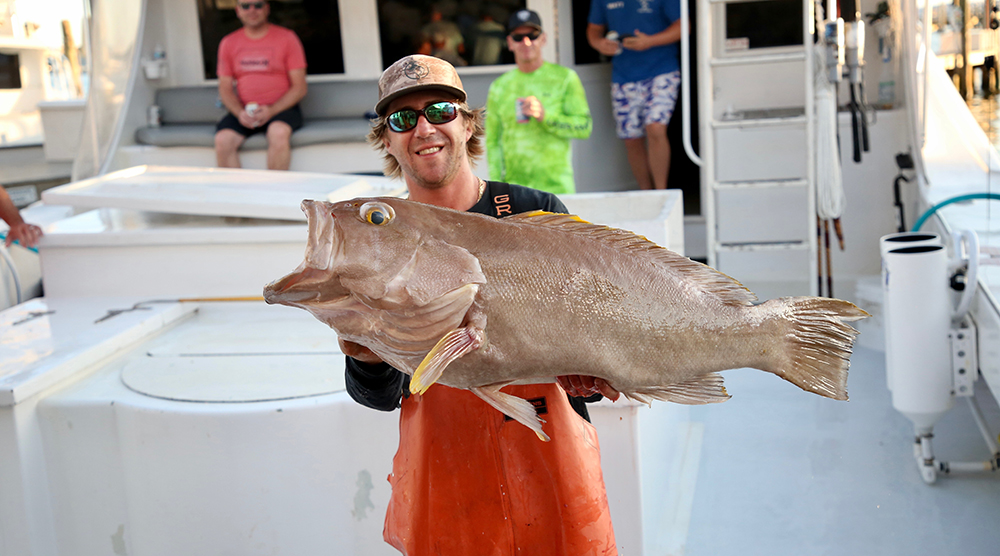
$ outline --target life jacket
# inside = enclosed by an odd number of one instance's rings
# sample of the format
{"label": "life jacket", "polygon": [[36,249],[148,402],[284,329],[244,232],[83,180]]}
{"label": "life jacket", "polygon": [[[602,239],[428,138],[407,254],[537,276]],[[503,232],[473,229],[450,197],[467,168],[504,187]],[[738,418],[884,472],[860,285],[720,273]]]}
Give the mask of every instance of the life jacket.
{"label": "life jacket", "polygon": [[544,424],[543,428],[552,440],[544,443],[529,428],[507,417],[470,392],[435,384],[422,395],[411,395],[401,401],[400,442],[389,480],[393,488],[385,520],[384,539],[406,556],[506,556],[525,553],[558,556],[618,555],[600,465],[599,445],[595,428],[573,410],[564,391],[556,384],[510,385],[502,391],[531,401]]}

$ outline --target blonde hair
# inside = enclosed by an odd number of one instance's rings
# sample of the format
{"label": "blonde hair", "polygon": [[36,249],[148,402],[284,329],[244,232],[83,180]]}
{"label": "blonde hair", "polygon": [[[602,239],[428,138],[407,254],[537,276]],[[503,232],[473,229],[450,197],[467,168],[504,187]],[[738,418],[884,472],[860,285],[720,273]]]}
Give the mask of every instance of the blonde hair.
{"label": "blonde hair", "polygon": [[[475,166],[477,160],[485,151],[484,142],[485,125],[485,108],[472,109],[466,102],[452,101],[457,105],[467,125],[471,126],[473,132],[467,143],[467,155],[471,165]],[[379,116],[372,120],[372,128],[367,137],[368,142],[383,156],[383,171],[386,176],[392,178],[401,178],[402,170],[396,158],[387,151],[383,139],[389,131],[386,116]]]}

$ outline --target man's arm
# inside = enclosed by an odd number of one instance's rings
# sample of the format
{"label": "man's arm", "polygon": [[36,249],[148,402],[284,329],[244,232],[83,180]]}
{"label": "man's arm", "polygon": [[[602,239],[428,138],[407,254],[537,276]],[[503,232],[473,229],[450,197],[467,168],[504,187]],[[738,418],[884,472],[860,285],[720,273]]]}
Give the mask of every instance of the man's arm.
{"label": "man's arm", "polygon": [[614,56],[618,51],[619,43],[616,41],[612,41],[605,38],[606,26],[592,23],[588,23],[587,32],[587,39],[590,46],[602,54],[609,56]]}
{"label": "man's arm", "polygon": [[0,185],[0,219],[7,223],[9,228],[5,242],[5,246],[10,246],[16,239],[23,247],[33,247],[42,233],[41,229],[37,226],[25,223],[18,209],[4,188]]}
{"label": "man's arm", "polygon": [[235,82],[233,76],[225,75],[219,75],[219,96],[226,109],[238,119],[239,123],[245,127],[250,128],[255,127],[255,120],[246,113],[245,109],[236,92],[234,86]]}
{"label": "man's arm", "polygon": [[555,106],[547,112],[547,117],[542,121],[549,132],[561,138],[580,139],[585,139],[590,136],[593,124],[584,89],[578,75],[572,71],[568,74],[565,86],[565,92],[560,106]]}
{"label": "man's arm", "polygon": [[679,42],[681,38],[681,21],[677,20],[661,32],[650,35],[645,34],[638,30],[634,30],[634,36],[623,39],[622,46],[627,49],[635,51],[641,51],[658,46]]}
{"label": "man's arm", "polygon": [[498,106],[501,101],[498,97],[502,95],[496,80],[489,88],[486,109],[485,134],[489,179],[493,181],[504,181],[504,174],[502,146],[500,140],[502,133],[502,123]]}
{"label": "man's arm", "polygon": [[259,125],[263,125],[276,115],[298,104],[307,93],[306,68],[297,69],[289,70],[288,74],[291,85],[288,91],[272,104],[268,106],[260,106],[254,114],[254,119]]}

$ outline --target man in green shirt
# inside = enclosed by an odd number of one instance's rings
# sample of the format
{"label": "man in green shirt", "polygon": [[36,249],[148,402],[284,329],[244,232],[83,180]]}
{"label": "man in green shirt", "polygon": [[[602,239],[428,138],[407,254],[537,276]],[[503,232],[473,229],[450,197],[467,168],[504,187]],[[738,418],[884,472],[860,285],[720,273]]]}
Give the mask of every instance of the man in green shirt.
{"label": "man in green shirt", "polygon": [[588,138],[592,129],[592,119],[582,83],[574,70],[542,60],[542,49],[546,39],[538,14],[530,10],[519,10],[512,15],[508,24],[507,45],[514,54],[517,68],[504,73],[492,83],[488,95],[485,127],[490,180],[520,184],[556,194],[575,193],[570,140]]}

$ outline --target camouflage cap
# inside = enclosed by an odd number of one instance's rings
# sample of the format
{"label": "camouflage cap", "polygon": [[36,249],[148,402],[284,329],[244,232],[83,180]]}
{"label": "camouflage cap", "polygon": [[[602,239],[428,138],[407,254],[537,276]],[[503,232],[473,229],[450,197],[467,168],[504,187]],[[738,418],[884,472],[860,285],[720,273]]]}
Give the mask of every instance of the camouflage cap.
{"label": "camouflage cap", "polygon": [[422,55],[410,55],[399,60],[385,70],[379,80],[379,98],[374,111],[382,117],[390,102],[403,95],[427,89],[437,89],[453,94],[461,101],[468,99],[462,83],[454,67],[446,61],[432,56]]}

